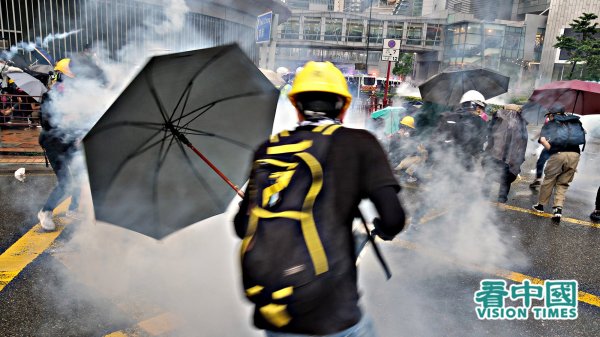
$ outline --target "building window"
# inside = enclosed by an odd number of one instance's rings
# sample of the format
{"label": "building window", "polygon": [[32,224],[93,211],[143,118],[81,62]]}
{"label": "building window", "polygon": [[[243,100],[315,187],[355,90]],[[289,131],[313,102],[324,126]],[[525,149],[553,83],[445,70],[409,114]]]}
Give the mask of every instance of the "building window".
{"label": "building window", "polygon": [[436,46],[440,45],[441,34],[442,30],[441,25],[428,24],[426,34],[426,45],[431,46]]}
{"label": "building window", "polygon": [[407,36],[407,40],[406,44],[413,45],[420,45],[422,40],[422,36],[423,26],[422,24],[411,23],[408,27]]}
{"label": "building window", "polygon": [[303,38],[306,40],[319,40],[320,38],[321,24],[321,19],[319,18],[315,18],[305,17],[304,19],[303,30],[304,28],[303,34]]}
{"label": "building window", "polygon": [[342,19],[334,18],[328,18],[326,19],[325,28],[325,32],[324,39],[330,41],[341,41],[341,37],[343,24]]}
{"label": "building window", "polygon": [[347,41],[350,42],[360,42],[362,41],[363,33],[363,28],[364,28],[362,20],[347,20],[346,31],[347,37]]}
{"label": "building window", "polygon": [[387,38],[394,39],[402,39],[403,31],[403,23],[396,23],[388,22],[387,34]]}
{"label": "building window", "polygon": [[383,34],[383,22],[381,21],[371,21],[370,27],[369,30],[369,42],[372,43],[381,43],[384,41],[382,40]]}
{"label": "building window", "polygon": [[281,38],[284,39],[299,39],[299,32],[300,28],[299,23],[299,18],[291,18],[285,22],[281,27]]}

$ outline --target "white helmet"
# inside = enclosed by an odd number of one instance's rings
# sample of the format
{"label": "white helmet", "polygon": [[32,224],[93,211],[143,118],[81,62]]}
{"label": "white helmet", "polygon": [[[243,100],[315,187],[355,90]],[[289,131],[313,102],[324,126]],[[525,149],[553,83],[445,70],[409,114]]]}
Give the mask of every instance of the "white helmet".
{"label": "white helmet", "polygon": [[466,102],[472,102],[480,106],[485,108],[486,104],[485,101],[485,97],[479,92],[475,90],[470,90],[463,94],[461,98],[460,103],[461,105]]}

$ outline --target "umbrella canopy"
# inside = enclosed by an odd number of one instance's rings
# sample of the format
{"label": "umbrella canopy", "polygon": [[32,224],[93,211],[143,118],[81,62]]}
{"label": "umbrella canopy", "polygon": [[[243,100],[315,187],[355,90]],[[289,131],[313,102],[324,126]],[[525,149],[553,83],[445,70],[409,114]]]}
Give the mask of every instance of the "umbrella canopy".
{"label": "umbrella canopy", "polygon": [[398,131],[401,118],[405,113],[406,109],[402,107],[387,107],[376,111],[371,114],[371,119],[380,119],[380,118],[384,120],[384,131],[383,129],[385,135],[390,135]]}
{"label": "umbrella canopy", "polygon": [[44,84],[34,77],[26,73],[22,72],[14,72],[5,74],[14,81],[16,86],[23,91],[39,102],[41,101],[41,96],[48,91],[48,90]]}
{"label": "umbrella canopy", "polygon": [[562,104],[566,111],[581,115],[596,114],[600,114],[600,83],[582,81],[578,80],[573,80],[569,81],[558,81],[549,83],[534,90],[528,101],[536,103],[547,109],[556,103]]}
{"label": "umbrella canopy", "polygon": [[270,135],[279,93],[237,45],[219,47],[152,57],[148,62],[83,140],[95,214],[97,219],[133,230],[158,239],[186,226],[223,212],[236,193],[231,187],[244,184],[254,149]]}
{"label": "umbrella canopy", "polygon": [[45,50],[38,47],[34,47],[31,51],[31,55],[35,58],[37,62],[36,63],[40,65],[48,65],[53,66],[55,63],[55,61],[49,53]]}
{"label": "umbrella canopy", "polygon": [[419,86],[419,90],[423,99],[430,102],[447,106],[452,106],[458,104],[463,94],[470,90],[474,90],[478,91],[487,99],[494,97],[507,92],[510,78],[499,73],[488,69],[478,68],[479,69],[455,70],[442,72],[430,78]]}

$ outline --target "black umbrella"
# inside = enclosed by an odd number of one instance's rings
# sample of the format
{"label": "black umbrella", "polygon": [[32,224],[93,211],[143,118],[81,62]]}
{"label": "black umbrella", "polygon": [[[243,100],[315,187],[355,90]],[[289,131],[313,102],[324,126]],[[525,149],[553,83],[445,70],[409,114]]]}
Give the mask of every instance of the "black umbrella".
{"label": "black umbrella", "polygon": [[[155,238],[160,238],[191,224],[223,212],[235,195],[235,189],[245,181],[254,149],[270,135],[279,93],[237,45],[212,48],[153,57],[144,67],[83,140],[96,219],[134,230]],[[193,150],[202,160],[193,155]]]}
{"label": "black umbrella", "polygon": [[452,106],[458,104],[463,94],[470,90],[474,90],[478,91],[487,99],[494,97],[507,92],[510,78],[499,73],[488,69],[478,68],[477,69],[457,70],[450,70],[442,72],[430,78],[419,86],[419,89],[423,100],[447,106]]}

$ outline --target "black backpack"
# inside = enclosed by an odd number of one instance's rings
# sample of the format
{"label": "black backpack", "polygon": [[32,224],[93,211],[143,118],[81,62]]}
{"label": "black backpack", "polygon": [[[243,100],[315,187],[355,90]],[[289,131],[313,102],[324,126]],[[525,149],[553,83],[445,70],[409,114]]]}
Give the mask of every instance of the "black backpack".
{"label": "black backpack", "polygon": [[323,184],[324,166],[332,133],[342,126],[335,124],[329,124],[307,129],[282,132],[272,137],[267,144],[266,153],[263,157],[255,159],[248,188],[250,212],[246,235],[242,242],[241,255],[243,282],[247,298],[257,305],[257,311],[273,326],[280,327],[288,325],[295,316],[304,316],[318,306],[324,294],[330,292],[335,283],[336,274],[334,265],[339,259],[335,251],[326,249],[327,243],[336,238],[322,237],[332,234],[321,227],[323,213],[313,211],[324,198],[319,198]]}
{"label": "black backpack", "polygon": [[438,140],[446,144],[455,146],[466,154],[475,155],[482,152],[486,136],[486,126],[484,121],[479,117],[467,111],[458,110],[456,111],[443,113],[439,121],[437,132]]}
{"label": "black backpack", "polygon": [[550,139],[551,145],[560,148],[567,148],[582,145],[585,149],[586,137],[585,138],[586,133],[582,125],[578,116],[572,115],[556,115],[554,118],[554,126],[552,139]]}

